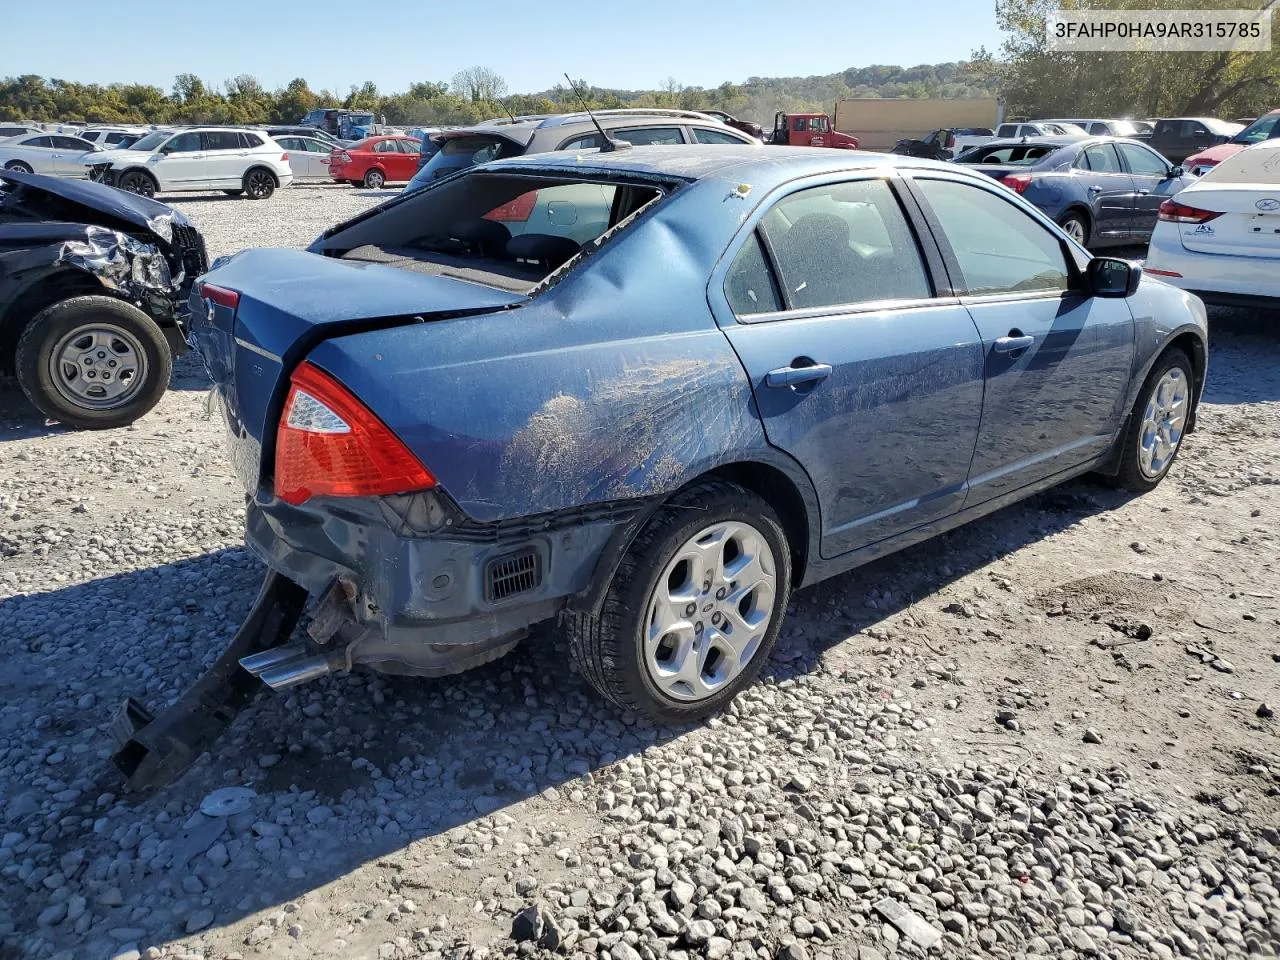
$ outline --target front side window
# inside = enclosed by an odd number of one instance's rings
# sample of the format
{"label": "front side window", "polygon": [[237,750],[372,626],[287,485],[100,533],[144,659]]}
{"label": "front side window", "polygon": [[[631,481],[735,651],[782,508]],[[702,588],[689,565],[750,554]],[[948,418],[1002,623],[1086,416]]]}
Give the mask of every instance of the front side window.
{"label": "front side window", "polygon": [[740,138],[723,131],[694,127],[692,131],[697,143],[712,144],[742,145],[744,141]]}
{"label": "front side window", "polygon": [[1034,292],[1056,293],[1067,290],[1070,276],[1060,240],[1044,226],[1010,202],[978,186],[953,181],[916,179],[918,188],[933,211],[958,262],[967,292],[974,295],[987,295]]}
{"label": "front side window", "polygon": [[1131,173],[1135,175],[1164,177],[1168,175],[1169,169],[1164,160],[1149,150],[1135,144],[1120,143],[1115,146],[1120,152],[1126,162]]}
{"label": "front side window", "polygon": [[375,143],[373,148],[376,153],[393,153],[398,152],[396,145],[396,141],[390,140],[383,140]]}
{"label": "front side window", "polygon": [[933,294],[915,239],[890,185],[879,178],[806,188],[779,200],[760,222],[760,232],[772,255],[785,305],[791,309],[809,309],[883,301],[927,298]]}
{"label": "front side window", "polygon": [[421,145],[419,141],[408,139],[396,141],[399,151],[404,154],[417,155],[420,153]]}
{"label": "front side window", "polygon": [[169,153],[189,153],[198,152],[202,149],[201,134],[193,132],[186,132],[178,135],[169,140],[166,146]]}
{"label": "front side window", "polygon": [[1259,119],[1233,138],[1233,142],[1247,144],[1255,144],[1269,139],[1280,138],[1280,113]]}
{"label": "front side window", "polygon": [[812,119],[810,128],[812,132],[819,133],[827,133],[829,128],[827,119],[824,117]]}
{"label": "front side window", "polygon": [[801,132],[808,130],[808,122],[806,118],[797,118],[794,123],[794,130]]}
{"label": "front side window", "polygon": [[93,149],[93,144],[89,141],[74,137],[62,136],[55,136],[51,138],[54,147],[59,149],[86,152]]}

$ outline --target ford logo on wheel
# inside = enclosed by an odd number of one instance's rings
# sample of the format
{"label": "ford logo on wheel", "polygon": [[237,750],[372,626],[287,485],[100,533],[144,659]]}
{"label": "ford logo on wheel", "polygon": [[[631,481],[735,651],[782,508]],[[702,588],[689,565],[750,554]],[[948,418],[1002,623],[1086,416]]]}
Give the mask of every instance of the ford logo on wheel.
{"label": "ford logo on wheel", "polygon": [[1267,198],[1257,201],[1255,205],[1258,210],[1268,212],[1280,210],[1280,199]]}

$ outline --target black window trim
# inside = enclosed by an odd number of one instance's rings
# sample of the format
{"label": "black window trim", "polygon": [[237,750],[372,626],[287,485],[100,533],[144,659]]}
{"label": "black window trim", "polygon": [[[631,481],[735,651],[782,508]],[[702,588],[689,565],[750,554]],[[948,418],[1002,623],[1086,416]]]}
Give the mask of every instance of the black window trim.
{"label": "black window trim", "polygon": [[1095,175],[1130,176],[1130,172],[1126,168],[1126,164],[1123,157],[1116,144],[1110,141],[1106,141],[1099,143],[1092,143],[1082,146],[1077,157],[1084,157],[1088,151],[1100,147],[1104,148],[1110,146],[1121,169],[1117,170],[1096,170],[1091,167],[1077,168],[1086,170],[1090,173]]}
{"label": "black window trim", "polygon": [[[902,178],[904,186],[912,194],[923,213],[934,241],[939,248],[949,274],[955,278],[953,289],[962,302],[975,304],[1039,300],[1060,300],[1084,296],[1087,265],[1091,257],[1079,252],[1052,221],[1034,206],[1029,210],[1010,196],[1001,194],[1000,190],[1009,191],[1002,187],[998,189],[967,177],[954,176],[942,171],[908,171]],[[916,180],[938,180],[964,184],[983,191],[1018,210],[1043,227],[1056,239],[1066,262],[1069,274],[1067,290],[1015,291],[990,294],[968,292],[958,259],[927,200],[916,186]]]}
{"label": "black window trim", "polygon": [[[743,325],[825,317],[835,318],[941,306],[953,306],[959,303],[958,295],[953,292],[949,274],[919,207],[896,170],[857,169],[830,173],[789,181],[780,185],[755,209],[729,243],[709,281],[709,292],[714,289],[717,302],[723,306],[725,316]],[[885,180],[898,203],[921,258],[927,282],[935,293],[928,297],[870,301],[805,308],[791,308],[789,294],[780,283],[775,254],[759,226],[764,217],[778,202],[798,192],[831,184],[854,182],[864,180]],[[733,310],[725,290],[729,273],[738,254],[751,236],[757,236],[774,287],[784,305],[782,310],[740,315]]]}

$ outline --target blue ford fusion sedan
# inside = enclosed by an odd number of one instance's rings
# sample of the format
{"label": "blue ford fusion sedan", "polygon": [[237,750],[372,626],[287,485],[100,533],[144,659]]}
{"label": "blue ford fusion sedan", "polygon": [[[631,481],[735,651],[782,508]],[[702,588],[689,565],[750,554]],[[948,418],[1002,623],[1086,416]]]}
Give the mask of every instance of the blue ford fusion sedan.
{"label": "blue ford fusion sedan", "polygon": [[219,262],[193,292],[193,337],[213,376],[234,463],[248,495],[247,542],[270,569],[265,597],[309,621],[305,642],[259,648],[238,662],[275,689],[358,664],[392,673],[438,677],[504,655],[540,624],[558,622],[590,683],[618,706],[668,722],[719,709],[756,675],[778,636],[789,593],[1091,470],[1130,490],[1149,491],[1165,477],[1193,423],[1207,365],[1204,305],[1122,260],[1094,257],[1019,195],[978,172],[908,157],[840,151],[683,146],[522,157],[472,168],[329,229],[306,252],[258,248]]}

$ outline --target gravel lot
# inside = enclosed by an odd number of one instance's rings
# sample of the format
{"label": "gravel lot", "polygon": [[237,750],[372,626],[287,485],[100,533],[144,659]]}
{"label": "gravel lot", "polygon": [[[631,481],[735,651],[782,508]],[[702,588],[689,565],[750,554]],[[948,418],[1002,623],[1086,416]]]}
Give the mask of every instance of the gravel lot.
{"label": "gravel lot", "polygon": [[[107,762],[109,718],[127,694],[157,706],[175,698],[219,653],[253,600],[262,571],[241,546],[242,501],[222,455],[221,424],[204,415],[204,375],[188,357],[160,407],[132,429],[77,434],[41,424],[12,388],[0,396],[0,958],[71,960],[150,957],[478,958],[548,952],[613,960],[920,957],[1275,957],[1280,941],[1280,727],[1280,582],[1275,521],[1280,508],[1280,340],[1260,316],[1215,316],[1210,383],[1200,424],[1166,484],[1142,499],[1079,482],[799,595],[765,678],[721,718],[691,729],[655,729],[603,706],[570,668],[567,647],[553,631],[481,671],[439,682],[350,675],[259,698],[218,746],[171,789],[144,799],[127,794]],[[175,200],[206,233],[212,257],[250,245],[299,245],[379,197],[346,187],[290,188],[264,204],[218,197]],[[202,800],[221,787],[248,788],[230,808],[202,814]]]}

